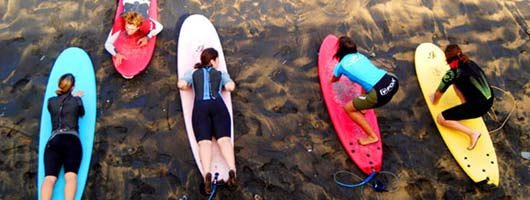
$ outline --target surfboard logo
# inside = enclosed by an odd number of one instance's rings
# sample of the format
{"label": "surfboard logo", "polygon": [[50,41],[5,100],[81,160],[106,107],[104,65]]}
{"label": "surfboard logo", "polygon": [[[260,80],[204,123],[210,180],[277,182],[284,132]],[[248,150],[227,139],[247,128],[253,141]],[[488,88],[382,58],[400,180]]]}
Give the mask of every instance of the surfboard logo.
{"label": "surfboard logo", "polygon": [[430,59],[431,59],[431,60],[436,58],[436,55],[434,51],[430,51],[428,54],[428,57],[426,58]]}
{"label": "surfboard logo", "polygon": [[204,44],[200,44],[202,45],[198,45],[195,51],[196,52],[202,52],[204,49]]}

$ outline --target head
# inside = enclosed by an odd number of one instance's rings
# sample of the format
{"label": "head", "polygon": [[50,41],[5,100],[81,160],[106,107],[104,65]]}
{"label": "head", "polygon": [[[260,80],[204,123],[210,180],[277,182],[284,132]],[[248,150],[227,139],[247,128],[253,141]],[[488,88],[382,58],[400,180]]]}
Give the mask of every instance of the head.
{"label": "head", "polygon": [[338,49],[335,55],[335,59],[336,57],[339,61],[340,60],[345,56],[348,54],[353,53],[358,53],[356,43],[349,37],[343,36],[339,38],[338,45]]}
{"label": "head", "polygon": [[59,88],[56,92],[57,95],[60,95],[72,92],[73,88],[74,90],[75,82],[75,78],[71,73],[67,73],[67,74],[62,75],[59,80],[58,86]]}
{"label": "head", "polygon": [[134,11],[130,11],[122,16],[124,20],[125,24],[125,28],[126,32],[128,35],[132,35],[138,31],[144,20],[143,16],[140,14]]}
{"label": "head", "polygon": [[195,68],[199,68],[209,66],[217,67],[218,63],[218,57],[219,55],[217,51],[213,48],[207,48],[203,50],[200,57],[201,62],[195,64]]}
{"label": "head", "polygon": [[458,67],[458,63],[461,62],[465,63],[469,62],[469,58],[467,55],[463,54],[461,49],[458,45],[454,44],[451,44],[447,46],[444,52],[445,53],[446,61],[449,65],[450,65],[451,69],[457,68]]}

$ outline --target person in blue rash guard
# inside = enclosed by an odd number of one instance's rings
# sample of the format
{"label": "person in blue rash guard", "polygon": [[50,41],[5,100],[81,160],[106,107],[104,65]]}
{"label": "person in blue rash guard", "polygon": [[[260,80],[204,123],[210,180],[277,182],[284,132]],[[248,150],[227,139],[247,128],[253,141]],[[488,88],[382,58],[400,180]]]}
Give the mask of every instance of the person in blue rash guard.
{"label": "person in blue rash guard", "polygon": [[459,46],[455,44],[451,44],[446,47],[445,52],[446,60],[450,68],[443,77],[436,91],[430,96],[433,106],[437,104],[444,93],[450,85],[454,85],[454,89],[462,104],[456,106],[448,109],[439,114],[437,118],[438,123],[444,126],[461,131],[470,137],[470,145],[466,148],[470,150],[474,149],[481,135],[481,133],[466,126],[459,122],[459,120],[470,119],[480,117],[489,111],[493,104],[494,95],[483,71],[475,62],[471,61],[468,55],[463,54]]}
{"label": "person in blue rash guard", "polygon": [[361,127],[368,136],[357,140],[360,145],[366,145],[374,143],[379,140],[374,130],[372,129],[364,116],[363,110],[379,107],[389,102],[397,91],[399,87],[398,80],[394,75],[373,65],[369,59],[357,51],[357,47],[355,43],[351,38],[343,36],[339,38],[338,45],[339,47],[334,57],[340,62],[335,66],[331,82],[337,82],[343,74],[351,81],[361,85],[365,93],[356,97],[350,102],[344,105],[344,109],[351,119]]}
{"label": "person in blue rash guard", "polygon": [[212,137],[216,138],[223,156],[229,167],[229,178],[227,182],[228,186],[235,186],[236,182],[235,171],[235,159],[233,147],[230,136],[231,132],[231,125],[230,116],[227,108],[221,95],[221,91],[223,88],[228,91],[233,91],[235,88],[235,84],[226,71],[221,71],[217,70],[219,64],[218,53],[214,48],[207,48],[202,51],[200,58],[201,62],[196,64],[194,69],[185,73],[185,75],[178,82],[178,89],[186,89],[193,87],[195,96],[194,105],[192,113],[192,125],[199,148],[199,154],[204,173],[206,172],[204,179],[205,183],[205,190],[207,194],[211,194],[212,186],[211,181],[212,175],[210,170]]}

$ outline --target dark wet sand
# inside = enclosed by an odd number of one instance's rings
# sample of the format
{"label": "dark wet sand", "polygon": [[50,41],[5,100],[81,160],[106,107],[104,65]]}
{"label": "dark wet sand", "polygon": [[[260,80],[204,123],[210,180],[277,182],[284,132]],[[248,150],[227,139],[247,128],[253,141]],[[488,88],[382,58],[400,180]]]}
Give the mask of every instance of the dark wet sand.
{"label": "dark wet sand", "polygon": [[[159,18],[165,28],[158,38],[155,52],[148,70],[132,80],[125,80],[118,75],[103,44],[111,27],[116,5],[114,1],[27,1],[5,0],[0,3],[0,199],[35,199],[39,121],[45,86],[50,69],[59,53],[68,46],[79,46],[90,54],[97,74],[98,98],[98,113],[95,142],[89,179],[84,192],[85,199],[187,199],[206,199],[199,191],[201,180],[187,141],[176,82],[176,33],[185,14],[200,13],[212,20],[221,37],[230,73],[239,85],[233,95],[239,189],[219,189],[217,199],[530,199],[530,161],[520,157],[520,151],[530,151],[530,77],[530,37],[526,31],[530,22],[530,3],[523,1],[466,0],[462,1],[333,1],[329,0],[241,1],[159,1]],[[454,160],[439,135],[421,95],[415,74],[413,60],[415,47],[422,42],[433,42],[442,46],[457,42],[485,70],[491,83],[510,92],[516,99],[517,107],[505,126],[498,132],[491,134],[497,154],[501,177],[499,188],[493,191],[483,191],[476,187]],[[362,53],[376,55],[371,59],[378,65],[389,69],[400,78],[400,90],[390,104],[376,110],[383,138],[384,150],[383,170],[393,172],[400,177],[400,190],[394,193],[377,194],[367,189],[348,189],[337,186],[333,181],[333,172],[346,169],[360,175],[360,171],[346,155],[336,136],[321,95],[317,70],[318,47],[326,34],[349,35],[356,40]],[[495,117],[485,116],[489,129],[494,130],[505,119],[514,103],[508,96],[496,91]]]}

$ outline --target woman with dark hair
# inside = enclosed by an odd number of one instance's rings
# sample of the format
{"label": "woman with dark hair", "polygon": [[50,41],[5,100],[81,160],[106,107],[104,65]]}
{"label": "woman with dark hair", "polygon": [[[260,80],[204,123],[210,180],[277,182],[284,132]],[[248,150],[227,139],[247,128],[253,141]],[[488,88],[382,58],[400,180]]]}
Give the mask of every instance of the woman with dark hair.
{"label": "woman with dark hair", "polygon": [[439,114],[437,118],[438,123],[444,126],[461,131],[470,137],[470,145],[466,148],[470,150],[474,149],[481,134],[480,132],[473,130],[458,121],[461,120],[480,117],[486,113],[492,107],[494,98],[492,90],[483,71],[475,62],[471,61],[468,55],[463,54],[459,46],[455,44],[451,44],[446,47],[445,52],[446,60],[450,68],[443,77],[436,91],[431,96],[431,100],[434,105],[438,103],[443,94],[450,85],[454,84],[454,89],[462,104],[448,109]]}
{"label": "woman with dark hair", "polygon": [[373,129],[372,129],[364,116],[363,110],[379,107],[389,102],[397,91],[399,87],[398,80],[394,75],[373,65],[368,58],[357,51],[357,47],[355,43],[351,38],[343,36],[339,38],[338,45],[339,46],[335,56],[340,62],[335,66],[331,82],[335,82],[339,80],[342,75],[345,75],[348,79],[361,85],[365,93],[354,98],[351,102],[344,105],[344,109],[351,119],[361,127],[367,135],[367,137],[358,139],[358,143],[362,145],[367,145],[377,142],[379,139]]}
{"label": "woman with dark hair", "polygon": [[227,182],[230,187],[236,185],[235,174],[235,159],[233,147],[230,136],[231,132],[231,125],[230,116],[226,105],[221,95],[221,91],[223,88],[228,91],[234,91],[235,85],[227,72],[217,70],[219,64],[218,53],[214,48],[207,48],[202,51],[200,58],[201,62],[196,64],[194,69],[186,73],[181,80],[178,81],[178,89],[186,89],[193,87],[195,97],[192,115],[192,125],[199,148],[199,155],[204,172],[206,172],[204,179],[205,183],[205,190],[207,194],[211,194],[212,186],[211,182],[212,176],[210,167],[211,161],[212,136],[216,138],[220,148],[222,155],[229,167],[229,178]]}
{"label": "woman with dark hair", "polygon": [[41,189],[41,199],[51,199],[54,186],[62,166],[64,166],[64,173],[65,182],[64,195],[66,200],[73,200],[77,189],[77,175],[81,161],[82,155],[82,149],[78,134],[78,119],[85,114],[84,108],[80,97],[84,95],[83,91],[79,91],[75,94],[71,94],[75,85],[75,79],[73,75],[69,73],[60,77],[58,85],[59,89],[55,91],[58,96],[52,97],[48,99],[48,111],[50,112],[52,124],[52,133],[45,147],[44,159],[45,177]]}

